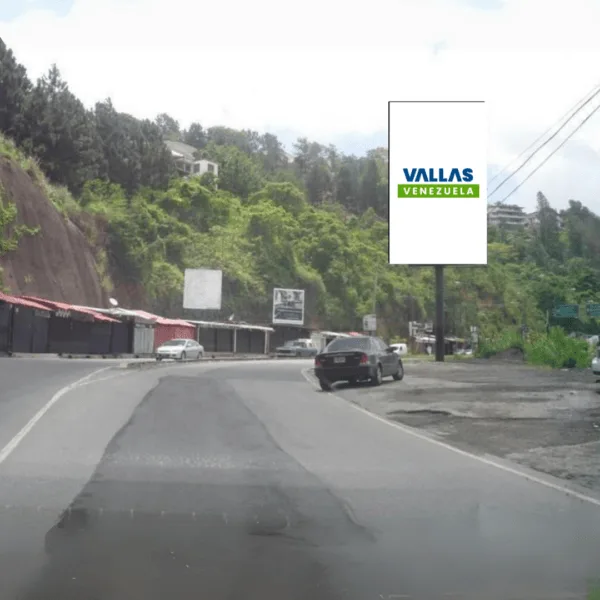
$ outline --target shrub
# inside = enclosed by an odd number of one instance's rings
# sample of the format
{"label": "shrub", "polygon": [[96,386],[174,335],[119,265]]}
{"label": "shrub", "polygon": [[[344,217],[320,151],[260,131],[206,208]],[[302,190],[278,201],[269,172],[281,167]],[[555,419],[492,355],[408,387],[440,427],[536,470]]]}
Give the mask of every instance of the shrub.
{"label": "shrub", "polygon": [[561,327],[550,328],[549,334],[533,334],[528,341],[525,348],[526,359],[529,363],[537,365],[545,365],[555,368],[589,368],[593,353],[593,348],[584,340],[569,337]]}

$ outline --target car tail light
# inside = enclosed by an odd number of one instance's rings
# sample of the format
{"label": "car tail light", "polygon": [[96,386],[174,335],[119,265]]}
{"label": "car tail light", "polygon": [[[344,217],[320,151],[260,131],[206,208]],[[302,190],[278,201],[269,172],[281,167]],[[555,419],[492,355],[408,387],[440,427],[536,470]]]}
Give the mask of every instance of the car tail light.
{"label": "car tail light", "polygon": [[320,357],[315,357],[314,365],[315,367],[319,367],[322,366],[321,362],[319,358]]}
{"label": "car tail light", "polygon": [[366,354],[362,354],[360,361],[360,364],[367,364],[369,361],[368,355]]}

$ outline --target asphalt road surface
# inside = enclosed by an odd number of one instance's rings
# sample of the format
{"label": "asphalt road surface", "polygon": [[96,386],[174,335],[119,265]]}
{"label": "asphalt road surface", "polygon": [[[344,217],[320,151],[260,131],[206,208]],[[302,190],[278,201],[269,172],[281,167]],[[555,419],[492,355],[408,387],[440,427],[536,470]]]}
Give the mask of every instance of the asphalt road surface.
{"label": "asphalt road surface", "polygon": [[[514,466],[505,469],[379,420],[334,394],[317,391],[302,371],[310,361],[195,364],[136,371],[115,369],[88,375],[104,365],[60,363],[55,372],[32,361],[21,385],[12,374],[10,409],[18,412],[19,389],[26,398],[56,400],[23,435],[0,446],[0,598],[36,600],[281,599],[348,600],[468,598],[486,600],[584,598],[590,581],[600,576],[600,502],[593,497],[566,495],[557,480],[531,481]],[[85,381],[56,397],[57,387],[87,376]],[[0,383],[13,367],[14,362],[0,361]],[[31,401],[32,418],[46,407]]]}

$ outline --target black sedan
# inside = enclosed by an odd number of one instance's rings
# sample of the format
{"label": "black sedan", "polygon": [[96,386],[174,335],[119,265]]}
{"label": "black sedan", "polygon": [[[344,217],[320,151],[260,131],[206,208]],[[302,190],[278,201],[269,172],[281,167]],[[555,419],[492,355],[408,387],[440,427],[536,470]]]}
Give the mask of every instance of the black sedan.
{"label": "black sedan", "polygon": [[404,375],[402,360],[384,341],[377,337],[365,336],[358,336],[346,338],[338,338],[332,341],[324,350],[316,356],[314,372],[318,379],[321,387],[325,391],[331,390],[333,383],[340,381],[355,383],[359,381],[369,381],[374,385],[381,385],[383,377],[390,376],[395,380],[401,380]]}

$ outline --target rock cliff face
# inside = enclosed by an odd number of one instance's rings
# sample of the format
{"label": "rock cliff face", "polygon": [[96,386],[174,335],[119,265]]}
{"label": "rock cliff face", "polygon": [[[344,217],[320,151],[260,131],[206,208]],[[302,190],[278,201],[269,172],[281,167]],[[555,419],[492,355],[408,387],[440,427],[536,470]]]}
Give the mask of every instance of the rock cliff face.
{"label": "rock cliff face", "polygon": [[57,211],[38,184],[12,160],[0,156],[0,198],[17,206],[18,214],[16,224],[23,224],[33,228],[39,226],[40,231],[32,236],[25,236],[20,239],[18,249],[0,257],[0,266],[2,270],[2,284],[13,294],[29,294],[69,303],[93,306],[106,306],[108,293],[102,288],[94,251],[80,227]]}

